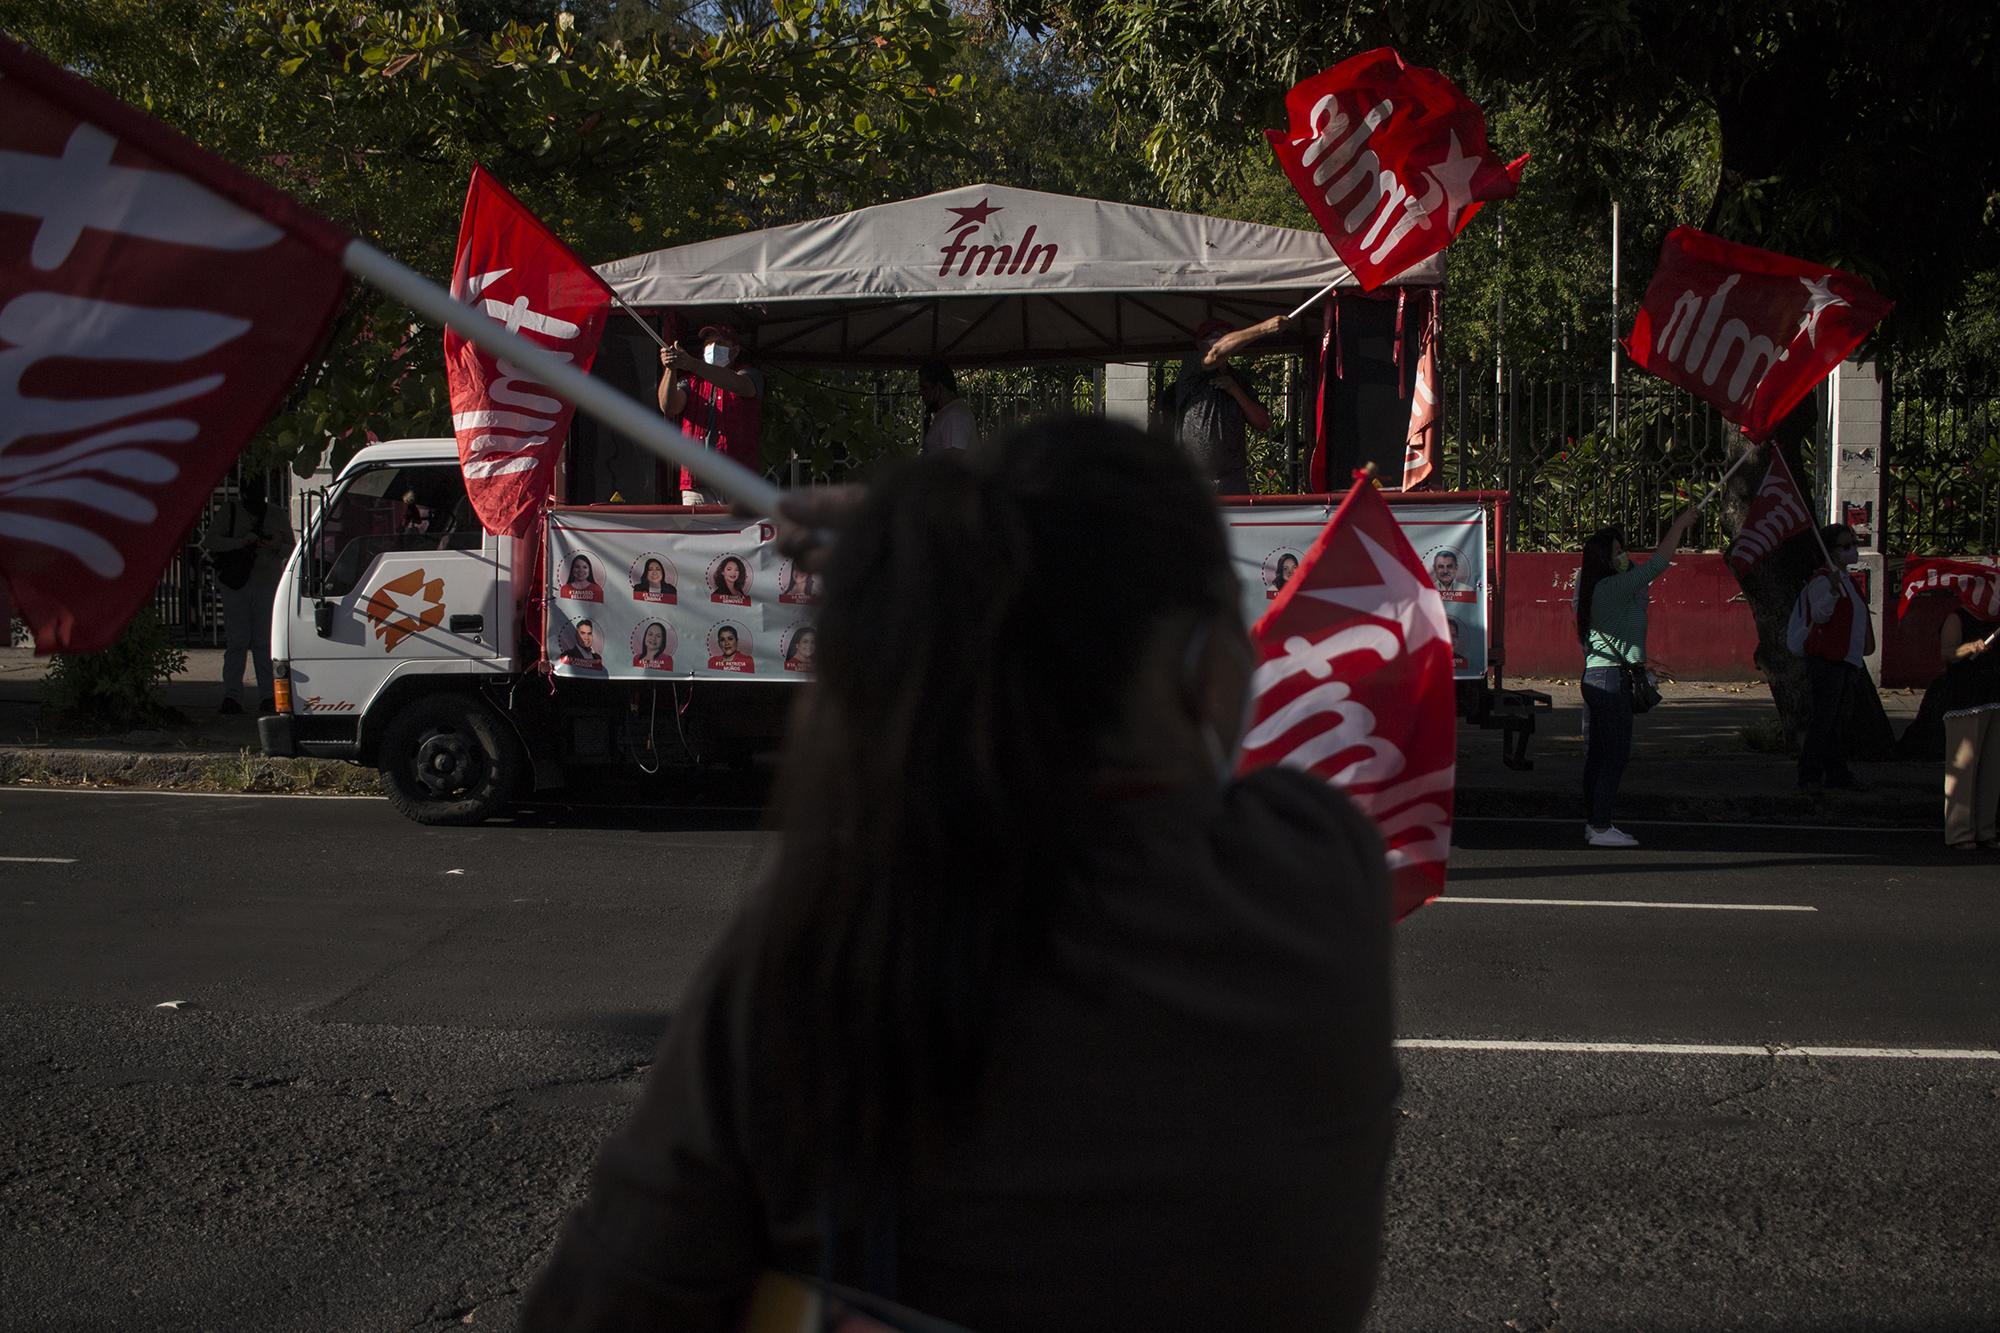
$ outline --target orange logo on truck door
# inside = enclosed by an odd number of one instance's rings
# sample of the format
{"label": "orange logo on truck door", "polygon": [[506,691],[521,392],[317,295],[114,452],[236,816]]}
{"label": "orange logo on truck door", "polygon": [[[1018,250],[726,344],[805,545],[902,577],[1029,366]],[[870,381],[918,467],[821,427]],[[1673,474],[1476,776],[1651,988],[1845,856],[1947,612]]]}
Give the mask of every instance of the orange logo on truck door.
{"label": "orange logo on truck door", "polygon": [[366,618],[373,623],[375,635],[383,641],[385,652],[393,652],[403,640],[411,635],[437,628],[443,621],[445,609],[442,599],[442,578],[426,580],[425,570],[418,568],[382,584],[370,594],[363,608]]}

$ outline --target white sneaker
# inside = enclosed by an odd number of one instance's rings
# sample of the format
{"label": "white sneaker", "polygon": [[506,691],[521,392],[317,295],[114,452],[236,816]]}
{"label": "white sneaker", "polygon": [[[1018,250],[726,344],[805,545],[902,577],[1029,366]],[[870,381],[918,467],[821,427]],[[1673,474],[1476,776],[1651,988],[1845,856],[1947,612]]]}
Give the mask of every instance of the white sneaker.
{"label": "white sneaker", "polygon": [[1590,846],[1597,847],[1626,848],[1639,846],[1638,840],[1613,826],[1602,829],[1589,829],[1587,833],[1587,841]]}

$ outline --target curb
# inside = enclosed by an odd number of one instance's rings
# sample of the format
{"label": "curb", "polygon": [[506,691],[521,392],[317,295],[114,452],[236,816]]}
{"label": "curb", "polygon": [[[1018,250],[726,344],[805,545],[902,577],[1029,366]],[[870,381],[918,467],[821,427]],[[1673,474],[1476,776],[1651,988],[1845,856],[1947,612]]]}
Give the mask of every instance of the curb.
{"label": "curb", "polygon": [[[1864,793],[1827,792],[1814,796],[1791,792],[1718,796],[1621,790],[1616,805],[1621,821],[1764,824],[1777,827],[1837,825],[1860,828],[1940,828],[1942,795],[1920,798],[1904,790],[1877,790]],[[1529,788],[1459,787],[1455,800],[1455,813],[1468,818],[1537,820],[1573,814],[1582,819],[1581,795]]]}
{"label": "curb", "polygon": [[[306,758],[272,759],[250,752],[144,752],[0,747],[0,785],[112,788],[286,794],[381,795],[378,773],[341,760]],[[1939,827],[1941,798],[1919,797],[1903,788],[1859,794],[1828,793],[1815,797],[1786,792],[1752,796],[1630,791],[1619,794],[1619,815],[1630,820],[1768,824],[1775,826],[1839,825],[1874,828]],[[1574,794],[1533,787],[1461,786],[1456,792],[1455,811],[1466,818],[1538,820],[1566,815],[1578,802]]]}

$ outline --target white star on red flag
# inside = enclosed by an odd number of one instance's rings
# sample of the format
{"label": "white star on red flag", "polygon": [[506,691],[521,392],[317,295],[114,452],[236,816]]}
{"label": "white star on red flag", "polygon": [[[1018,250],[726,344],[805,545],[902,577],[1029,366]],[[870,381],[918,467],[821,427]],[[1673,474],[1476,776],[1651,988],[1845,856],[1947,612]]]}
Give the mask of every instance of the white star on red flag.
{"label": "white star on red flag", "polygon": [[1308,552],[1297,573],[1253,629],[1261,661],[1252,681],[1253,715],[1245,737],[1242,772],[1277,764],[1313,772],[1341,790],[1378,825],[1395,883],[1394,915],[1402,917],[1443,891],[1449,856],[1456,745],[1456,690],[1452,672],[1451,626],[1440,597],[1373,483],[1358,482]]}
{"label": "white star on red flag", "polygon": [[1399,628],[1405,652],[1413,653],[1429,642],[1450,643],[1450,630],[1441,599],[1432,581],[1407,567],[1364,530],[1354,534],[1366,551],[1380,581],[1373,584],[1333,588],[1306,587],[1301,594],[1394,622]]}

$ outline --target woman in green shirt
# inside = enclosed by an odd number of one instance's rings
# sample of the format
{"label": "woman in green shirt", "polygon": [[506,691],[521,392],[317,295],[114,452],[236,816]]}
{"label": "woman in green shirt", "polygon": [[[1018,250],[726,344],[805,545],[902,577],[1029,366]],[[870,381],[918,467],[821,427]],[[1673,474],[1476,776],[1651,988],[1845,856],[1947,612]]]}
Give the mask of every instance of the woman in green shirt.
{"label": "woman in green shirt", "polygon": [[1631,752],[1633,715],[1624,672],[1626,666],[1644,664],[1650,583],[1666,570],[1681,540],[1698,515],[1698,508],[1689,508],[1674,520],[1646,565],[1634,566],[1624,547],[1622,529],[1604,528],[1585,541],[1577,587],[1576,613],[1579,639],[1585,655],[1582,694],[1587,717],[1587,738],[1583,780],[1588,814],[1585,837],[1591,847],[1636,847],[1637,840],[1612,825],[1613,803]]}

